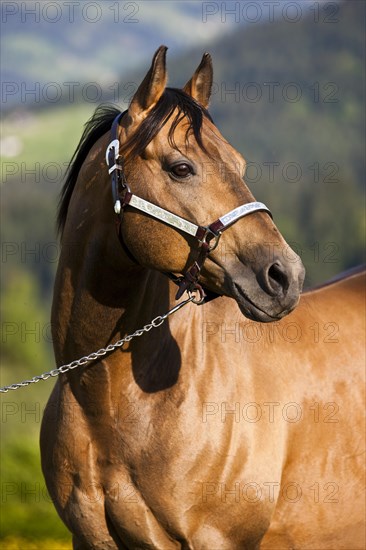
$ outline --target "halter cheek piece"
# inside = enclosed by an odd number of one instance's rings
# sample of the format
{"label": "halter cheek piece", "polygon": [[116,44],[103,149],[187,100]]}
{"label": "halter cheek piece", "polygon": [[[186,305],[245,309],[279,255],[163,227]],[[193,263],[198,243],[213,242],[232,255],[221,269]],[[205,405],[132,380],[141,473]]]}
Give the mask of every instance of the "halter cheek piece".
{"label": "halter cheek piece", "polygon": [[175,228],[196,238],[199,245],[197,258],[189,268],[181,277],[171,273],[164,273],[179,286],[175,299],[180,298],[185,291],[191,292],[198,291],[200,295],[199,303],[206,302],[218,296],[215,292],[204,290],[198,281],[200,272],[207,257],[217,246],[222,233],[224,231],[238,220],[254,212],[265,211],[272,217],[270,210],[262,202],[253,202],[242,205],[222,216],[208,226],[199,226],[132,193],[125,178],[122,159],[119,154],[118,126],[121,119],[126,111],[117,115],[112,124],[111,133],[112,140],[109,144],[106,151],[106,160],[111,178],[111,182],[114,210],[117,216],[117,233],[122,244],[131,258],[135,261],[122,239],[121,230],[122,215],[125,207],[130,206]]}

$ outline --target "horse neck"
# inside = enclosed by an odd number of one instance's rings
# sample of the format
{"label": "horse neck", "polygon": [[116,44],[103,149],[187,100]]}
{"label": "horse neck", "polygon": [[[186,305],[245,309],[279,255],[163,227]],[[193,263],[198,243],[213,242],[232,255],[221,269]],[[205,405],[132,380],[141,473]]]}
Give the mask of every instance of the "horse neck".
{"label": "horse neck", "polygon": [[[118,238],[116,232],[108,171],[95,173],[95,165],[103,165],[103,156],[107,142],[106,138],[95,145],[94,162],[86,162],[82,168],[68,208],[68,218],[64,229],[60,259],[56,278],[52,311],[52,326],[54,350],[58,365],[69,362],[104,347],[141,328],[157,316],[167,312],[173,304],[176,290],[164,275],[136,264],[128,257]],[[170,366],[179,362],[177,347],[170,333],[168,322],[122,348],[128,352],[114,352],[88,369],[77,369],[68,375],[79,387],[79,377],[88,376],[88,384],[98,387],[102,369],[109,371],[114,362],[118,362],[118,370],[131,378],[131,374],[146,391],[154,391],[174,384],[176,370]],[[171,360],[169,366],[165,360],[169,356]],[[112,379],[108,372],[105,379]]]}
{"label": "horse neck", "polygon": [[52,312],[52,322],[55,353],[58,363],[70,361],[101,348],[142,327],[158,315],[166,312],[169,308],[171,299],[168,280],[162,275],[133,263],[126,255],[118,240],[113,225],[113,218],[111,213],[112,223],[104,227],[95,223],[85,224],[78,230],[76,225],[70,224],[63,239],[61,255],[55,285]]}

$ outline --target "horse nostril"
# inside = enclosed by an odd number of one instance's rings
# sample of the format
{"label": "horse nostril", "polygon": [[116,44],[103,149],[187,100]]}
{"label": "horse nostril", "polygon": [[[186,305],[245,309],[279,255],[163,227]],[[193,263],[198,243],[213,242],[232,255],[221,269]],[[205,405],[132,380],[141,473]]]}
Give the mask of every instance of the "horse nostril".
{"label": "horse nostril", "polygon": [[281,292],[285,295],[289,286],[289,282],[288,277],[286,273],[280,263],[276,262],[276,263],[272,264],[268,270],[267,282],[270,290],[275,293]]}

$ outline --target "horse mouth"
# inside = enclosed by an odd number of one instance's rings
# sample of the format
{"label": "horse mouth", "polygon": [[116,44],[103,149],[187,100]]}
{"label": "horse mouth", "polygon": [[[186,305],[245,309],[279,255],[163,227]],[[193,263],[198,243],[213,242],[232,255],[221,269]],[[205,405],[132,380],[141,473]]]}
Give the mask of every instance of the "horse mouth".
{"label": "horse mouth", "polygon": [[234,283],[233,288],[233,297],[236,301],[240,310],[244,316],[254,321],[259,322],[265,323],[277,321],[281,319],[289,313],[295,308],[296,304],[293,307],[285,309],[275,313],[270,313],[266,311],[252,300],[248,296],[240,286],[236,283]]}

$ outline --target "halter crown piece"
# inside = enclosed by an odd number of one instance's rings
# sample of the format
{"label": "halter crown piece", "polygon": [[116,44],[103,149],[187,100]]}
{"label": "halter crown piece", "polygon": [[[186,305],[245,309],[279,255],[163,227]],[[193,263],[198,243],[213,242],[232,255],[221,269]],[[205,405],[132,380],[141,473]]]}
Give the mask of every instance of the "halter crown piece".
{"label": "halter crown piece", "polygon": [[217,246],[222,233],[224,231],[238,220],[252,213],[259,211],[265,211],[272,217],[270,210],[262,202],[253,202],[241,205],[222,216],[207,226],[199,226],[132,193],[124,175],[122,159],[119,154],[118,126],[121,119],[127,111],[116,115],[111,128],[111,141],[106,150],[106,161],[111,178],[111,182],[114,210],[117,216],[117,230],[119,238],[127,253],[135,261],[122,239],[121,228],[122,215],[125,207],[132,207],[173,227],[196,238],[199,244],[197,257],[193,263],[183,275],[179,276],[172,273],[164,273],[179,286],[176,296],[177,301],[185,291],[191,292],[198,291],[200,295],[200,303],[206,302],[218,296],[218,294],[203,288],[198,280],[200,272],[207,257]]}

